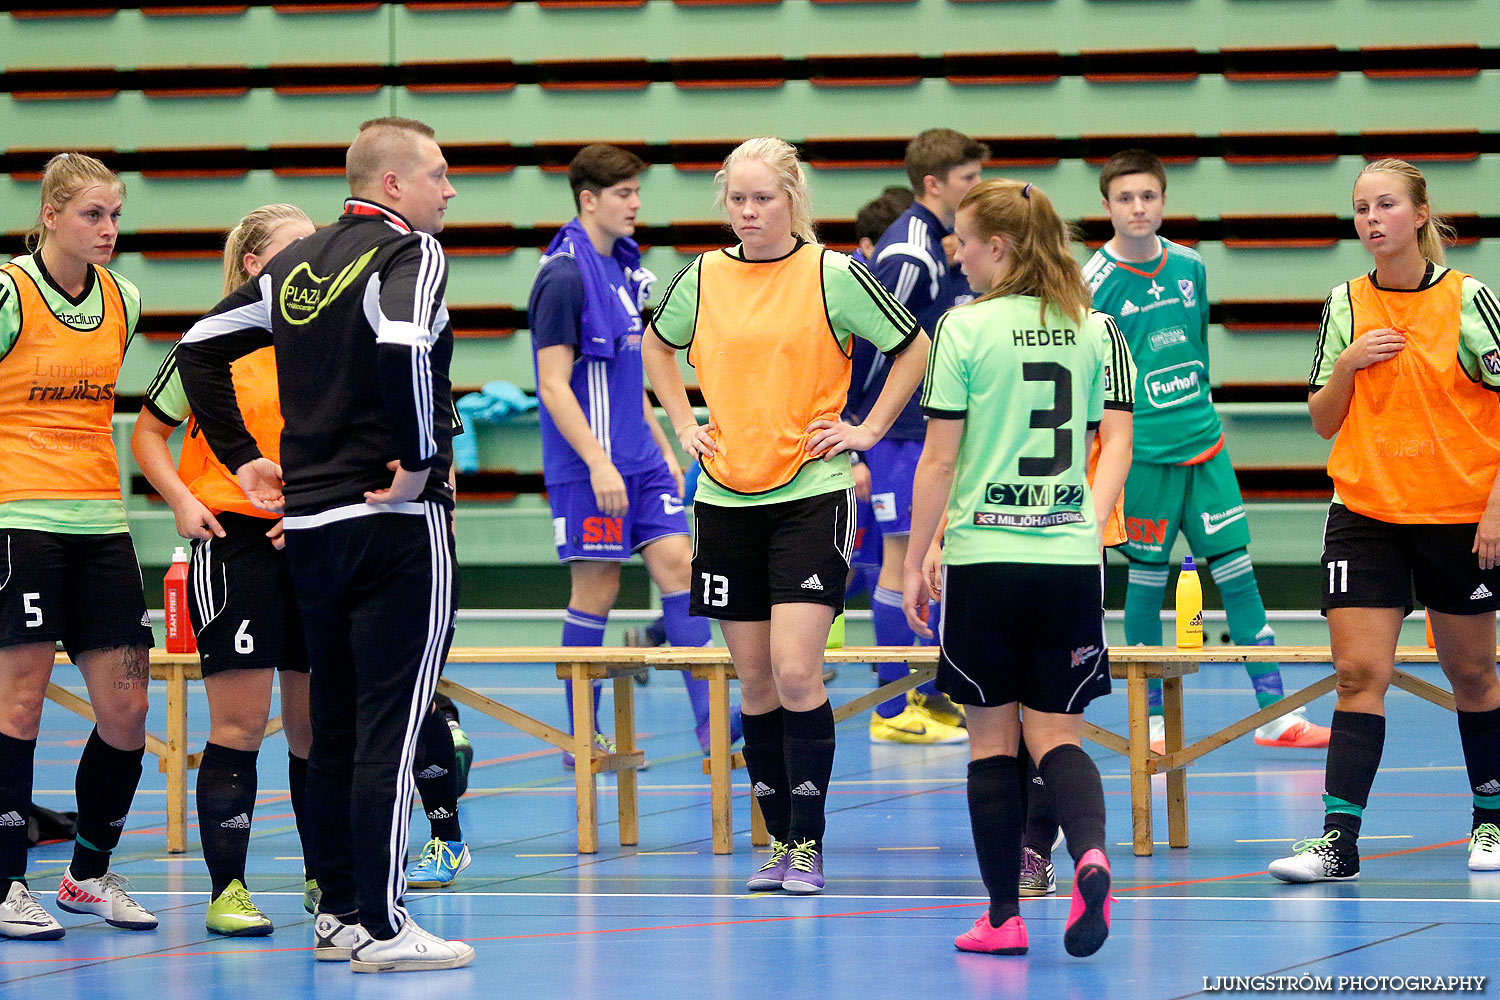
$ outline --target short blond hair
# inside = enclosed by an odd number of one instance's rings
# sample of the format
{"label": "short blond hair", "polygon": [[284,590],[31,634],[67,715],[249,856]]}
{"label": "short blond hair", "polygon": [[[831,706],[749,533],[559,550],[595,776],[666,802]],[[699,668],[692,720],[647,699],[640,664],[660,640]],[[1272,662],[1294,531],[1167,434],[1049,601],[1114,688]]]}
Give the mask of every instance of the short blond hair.
{"label": "short blond hair", "polygon": [[60,212],[72,198],[88,188],[97,185],[109,185],[118,188],[122,201],[125,194],[125,186],[118,176],[97,159],[84,154],[74,152],[57,154],[46,163],[41,183],[39,212],[35,223],[25,236],[25,247],[29,253],[38,253],[46,243],[48,231],[43,221],[43,210],[50,204],[56,212]]}
{"label": "short blond hair", "polygon": [[813,243],[817,240],[812,215],[811,200],[806,173],[795,148],[784,140],[772,137],[760,137],[744,141],[727,156],[715,177],[717,189],[715,203],[721,207],[726,207],[727,176],[731,167],[748,162],[757,161],[765,164],[775,176],[779,186],[787,194],[791,204],[791,228],[793,235],[806,242]]}
{"label": "short blond hair", "polygon": [[385,117],[362,122],[358,135],[346,151],[346,175],[351,193],[358,196],[375,186],[386,171],[406,172],[412,167],[417,157],[417,144],[414,137],[435,138],[435,131],[429,126],[417,120],[400,117]]}

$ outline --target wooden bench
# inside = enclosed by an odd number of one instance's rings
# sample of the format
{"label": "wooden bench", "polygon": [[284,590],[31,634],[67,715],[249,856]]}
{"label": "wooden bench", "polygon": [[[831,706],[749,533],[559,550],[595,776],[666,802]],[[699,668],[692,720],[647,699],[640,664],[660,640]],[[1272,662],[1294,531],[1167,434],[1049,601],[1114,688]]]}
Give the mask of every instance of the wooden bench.
{"label": "wooden bench", "polygon": [[[458,702],[574,755],[578,821],[577,850],[584,855],[598,852],[597,775],[616,771],[618,787],[619,839],[622,846],[636,845],[640,832],[636,773],[645,756],[635,745],[633,677],[647,670],[643,649],[535,647],[471,647],[451,649],[447,663],[555,663],[558,678],[573,680],[573,735],[562,731],[444,677],[438,690]],[[187,851],[187,771],[199,766],[201,753],[188,753],[187,718],[187,682],[202,677],[197,653],[179,654],[151,650],[150,678],[167,683],[167,724],[165,737],[147,733],[145,750],[158,758],[158,769],[167,775],[167,848],[170,854]],[[592,743],[593,723],[592,685],[595,680],[613,681],[617,752],[607,754]],[[88,700],[49,682],[47,698],[90,721],[96,720]],[[280,717],[268,721],[266,736],[281,729]],[[58,666],[71,662],[61,652],[55,661]]]}
{"label": "wooden bench", "polygon": [[[1110,648],[1111,677],[1126,681],[1128,731],[1124,736],[1084,721],[1084,738],[1129,758],[1134,854],[1145,857],[1153,852],[1153,823],[1150,779],[1153,774],[1166,774],[1170,846],[1187,847],[1186,767],[1213,750],[1333,690],[1337,677],[1332,673],[1270,705],[1184,747],[1183,677],[1198,671],[1200,662],[1331,663],[1329,647],[1206,647],[1198,649],[1135,646]],[[742,754],[729,752],[729,681],[737,675],[727,649],[710,647],[699,649],[656,649],[648,655],[653,668],[687,671],[710,684],[710,753],[702,768],[710,775],[713,848],[716,854],[733,853],[731,771],[745,766]],[[935,675],[936,647],[848,648],[826,652],[827,663],[908,662],[913,673],[833,708],[836,723],[870,709],[881,701],[916,687]],[[1162,680],[1166,753],[1157,755],[1149,746],[1147,691],[1151,679]],[[1452,694],[1397,668],[1392,684],[1451,711],[1455,708]],[[1401,647],[1396,654],[1396,663],[1436,663],[1436,651],[1423,647]],[[751,842],[760,847],[770,841],[752,796]]]}

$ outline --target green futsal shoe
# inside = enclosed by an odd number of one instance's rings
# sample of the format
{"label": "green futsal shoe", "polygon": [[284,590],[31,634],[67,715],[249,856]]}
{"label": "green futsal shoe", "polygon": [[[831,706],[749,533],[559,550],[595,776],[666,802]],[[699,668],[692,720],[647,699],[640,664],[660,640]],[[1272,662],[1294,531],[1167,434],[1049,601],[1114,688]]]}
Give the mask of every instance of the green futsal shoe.
{"label": "green futsal shoe", "polygon": [[218,897],[212,900],[207,910],[206,921],[207,930],[212,933],[233,937],[265,936],[273,933],[274,925],[254,904],[248,891],[237,878],[231,882]]}
{"label": "green futsal shoe", "polygon": [[316,914],[322,897],[322,891],[316,879],[305,877],[303,902],[305,911],[311,914]]}

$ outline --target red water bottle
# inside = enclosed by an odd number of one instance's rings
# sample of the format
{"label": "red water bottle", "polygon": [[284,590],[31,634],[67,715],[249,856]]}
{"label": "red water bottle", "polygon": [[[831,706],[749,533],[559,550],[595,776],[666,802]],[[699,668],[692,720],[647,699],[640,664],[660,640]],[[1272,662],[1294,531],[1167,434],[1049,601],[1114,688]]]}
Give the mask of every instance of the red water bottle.
{"label": "red water bottle", "polygon": [[184,548],[179,546],[174,549],[171,565],[164,578],[164,601],[166,624],[166,650],[172,653],[189,653],[197,651],[196,640],[187,606],[188,570],[188,557]]}

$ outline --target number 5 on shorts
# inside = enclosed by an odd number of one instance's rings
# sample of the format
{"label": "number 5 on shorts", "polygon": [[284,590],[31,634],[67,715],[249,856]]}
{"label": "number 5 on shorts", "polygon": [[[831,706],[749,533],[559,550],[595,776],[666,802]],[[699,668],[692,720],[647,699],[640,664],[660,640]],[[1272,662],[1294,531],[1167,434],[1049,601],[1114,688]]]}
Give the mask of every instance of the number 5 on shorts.
{"label": "number 5 on shorts", "polygon": [[704,572],[700,574],[703,580],[703,604],[712,607],[725,607],[728,603],[728,594],[729,580],[724,576]]}
{"label": "number 5 on shorts", "polygon": [[1331,560],[1326,563],[1328,570],[1328,594],[1348,593],[1348,560]]}

